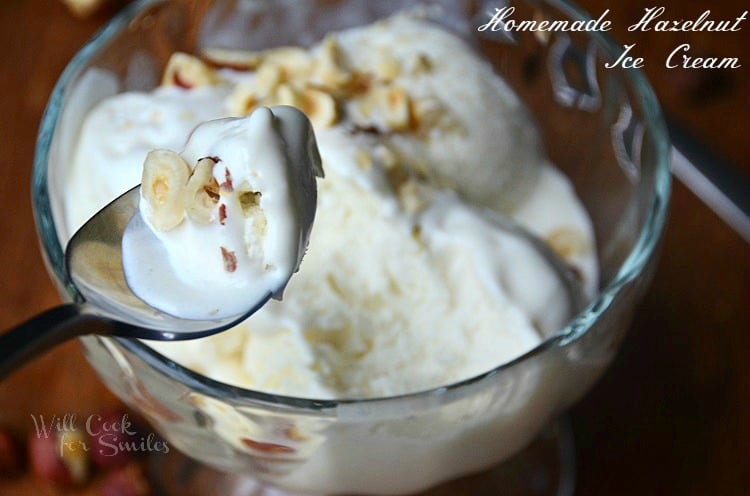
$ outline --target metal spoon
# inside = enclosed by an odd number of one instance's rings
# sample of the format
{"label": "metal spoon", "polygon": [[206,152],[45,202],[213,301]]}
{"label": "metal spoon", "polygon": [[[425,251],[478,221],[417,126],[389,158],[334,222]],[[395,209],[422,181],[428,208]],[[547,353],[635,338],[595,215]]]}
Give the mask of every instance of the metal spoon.
{"label": "metal spoon", "polygon": [[130,222],[138,212],[141,186],[137,186],[107,205],[76,232],[65,249],[65,284],[76,294],[76,301],[49,310],[0,335],[0,379],[30,359],[71,338],[90,334],[159,340],[179,340],[199,338],[226,330],[254,313],[269,300],[272,291],[258,302],[249,301],[246,313],[218,320],[188,320],[164,313],[150,306],[135,295],[126,282],[122,264],[122,239],[126,228],[148,229],[143,222]]}

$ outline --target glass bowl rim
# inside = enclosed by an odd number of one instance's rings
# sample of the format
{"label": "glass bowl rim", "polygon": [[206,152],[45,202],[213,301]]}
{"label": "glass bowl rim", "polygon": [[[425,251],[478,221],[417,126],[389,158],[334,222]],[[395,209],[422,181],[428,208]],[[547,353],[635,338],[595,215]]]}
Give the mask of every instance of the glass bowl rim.
{"label": "glass bowl rim", "polygon": [[[627,68],[622,74],[631,82],[644,114],[644,129],[652,135],[656,148],[654,186],[647,216],[635,244],[610,283],[598,292],[595,298],[563,328],[524,354],[511,361],[472,377],[443,386],[399,395],[349,399],[314,399],[266,393],[223,383],[197,373],[175,362],[136,339],[112,338],[120,345],[159,372],[198,392],[218,398],[256,402],[280,408],[317,413],[351,404],[375,404],[407,400],[427,400],[464,390],[471,385],[488,381],[494,376],[551,348],[564,346],[586,334],[600,315],[606,311],[628,283],[639,276],[654,253],[665,226],[671,187],[669,143],[661,110],[652,88],[640,70]],[[55,228],[49,196],[47,167],[52,141],[59,119],[65,92],[86,65],[108,41],[128,25],[143,9],[166,0],[136,0],[117,14],[76,53],[58,79],[42,117],[36,143],[32,177],[32,203],[35,222],[45,261],[60,283],[67,284],[63,269],[64,253]],[[567,0],[541,0],[573,19],[589,20],[591,16]],[[604,32],[586,32],[609,55],[617,59],[624,49]],[[75,289],[69,285],[65,288],[71,296],[75,295]]]}

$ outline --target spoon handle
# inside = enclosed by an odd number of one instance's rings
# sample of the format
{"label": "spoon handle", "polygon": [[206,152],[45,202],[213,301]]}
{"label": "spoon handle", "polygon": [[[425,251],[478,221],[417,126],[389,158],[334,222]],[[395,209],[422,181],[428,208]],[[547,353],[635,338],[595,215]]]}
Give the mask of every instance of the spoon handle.
{"label": "spoon handle", "polygon": [[107,325],[105,320],[89,314],[81,312],[82,306],[75,304],[66,304],[51,309],[32,318],[27,321],[16,326],[0,335],[0,380],[14,370],[33,358],[45,352],[51,348],[71,338],[95,332],[106,333],[105,329]]}

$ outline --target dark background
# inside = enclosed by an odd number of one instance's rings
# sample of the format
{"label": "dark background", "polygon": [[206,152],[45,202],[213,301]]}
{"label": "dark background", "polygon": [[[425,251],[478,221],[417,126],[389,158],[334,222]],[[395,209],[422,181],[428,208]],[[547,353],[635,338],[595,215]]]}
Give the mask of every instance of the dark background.
{"label": "dark background", "polygon": [[[593,390],[571,412],[578,453],[578,495],[750,495],[750,433],[746,419],[750,410],[749,322],[750,292],[750,255],[746,244],[676,180],[660,265],[615,363]],[[0,330],[59,303],[43,265],[34,229],[29,194],[31,165],[38,123],[52,87],[68,60],[106,20],[111,11],[83,20],[74,18],[55,0],[0,0],[0,110],[0,172]],[[609,7],[614,37],[624,44],[636,43],[633,53],[646,59],[645,70],[666,112],[680,121],[694,136],[750,176],[749,106],[750,21],[738,33],[682,33],[628,32],[626,28],[643,16],[643,8],[655,5],[647,0],[617,3],[600,0],[581,0],[581,5],[595,17]],[[83,359],[76,342],[66,344],[0,383],[0,424],[22,437],[34,428],[29,414],[92,413],[120,405],[103,387]],[[661,0],[668,19],[693,19],[710,7],[714,19],[733,19],[750,7],[750,1],[708,2]],[[692,56],[738,57],[743,68],[733,70],[699,70],[665,69],[664,62],[672,49],[685,42],[692,44]],[[29,475],[0,479],[0,495],[42,495],[55,493]]]}

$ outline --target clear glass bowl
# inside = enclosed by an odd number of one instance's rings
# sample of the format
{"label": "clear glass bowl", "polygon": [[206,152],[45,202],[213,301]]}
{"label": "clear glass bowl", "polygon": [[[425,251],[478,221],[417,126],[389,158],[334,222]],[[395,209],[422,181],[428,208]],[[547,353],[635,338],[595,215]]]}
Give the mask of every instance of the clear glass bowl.
{"label": "clear glass bowl", "polygon": [[[222,384],[192,372],[134,340],[92,337],[82,339],[89,360],[111,390],[149,419],[171,445],[212,467],[251,475],[284,488],[315,493],[406,494],[499,463],[525,447],[547,423],[588,390],[613,358],[653,269],[658,242],[664,227],[669,194],[668,143],[658,104],[639,71],[604,68],[604,63],[618,58],[622,48],[599,33],[509,33],[475,28],[487,23],[497,4],[490,1],[422,1],[426,16],[467,38],[512,86],[534,115],[551,160],[569,176],[594,223],[601,274],[600,291],[589,305],[567,325],[526,355],[475,378],[417,394],[364,400],[321,401],[267,394]],[[41,124],[34,165],[33,198],[37,226],[48,267],[64,298],[75,298],[75,289],[64,284],[62,239],[67,239],[61,216],[66,170],[83,116],[97,101],[116,92],[154,88],[169,55],[176,51],[194,52],[204,45],[256,49],[287,44],[311,45],[329,31],[365,24],[416,3],[403,1],[333,0],[329,1],[143,0],[133,4],[113,20],[76,55],[58,81]],[[514,2],[516,19],[579,19],[587,16],[571,5],[558,0]]]}

